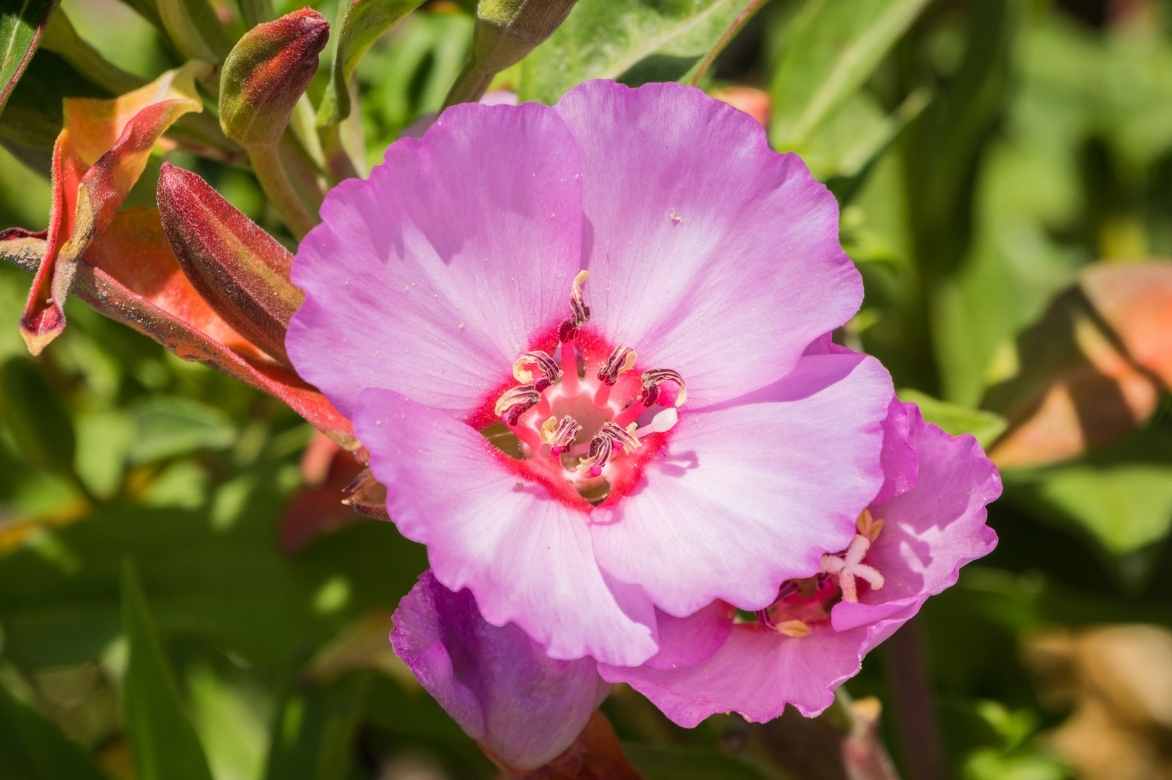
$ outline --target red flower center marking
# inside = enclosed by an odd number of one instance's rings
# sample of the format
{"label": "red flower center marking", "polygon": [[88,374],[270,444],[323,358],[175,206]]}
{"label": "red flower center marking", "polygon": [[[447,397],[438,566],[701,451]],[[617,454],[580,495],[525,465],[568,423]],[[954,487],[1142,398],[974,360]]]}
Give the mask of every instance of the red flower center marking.
{"label": "red flower center marking", "polygon": [[687,393],[683,377],[672,369],[653,369],[636,372],[638,357],[634,349],[624,345],[612,347],[584,328],[591,314],[583,293],[587,274],[584,270],[575,277],[570,294],[570,316],[556,328],[555,355],[541,349],[528,350],[514,361],[513,376],[519,384],[506,388],[493,402],[492,413],[507,429],[508,436],[497,425],[483,428],[486,437],[512,458],[521,473],[546,485],[557,496],[579,506],[617,500],[635,484],[643,465],[662,447],[663,437],[676,423]]}

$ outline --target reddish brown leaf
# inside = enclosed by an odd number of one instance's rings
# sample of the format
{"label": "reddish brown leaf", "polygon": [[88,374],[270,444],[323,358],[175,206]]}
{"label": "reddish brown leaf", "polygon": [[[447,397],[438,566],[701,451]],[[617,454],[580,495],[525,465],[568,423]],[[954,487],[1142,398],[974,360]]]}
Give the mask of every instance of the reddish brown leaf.
{"label": "reddish brown leaf", "polygon": [[65,126],[55,144],[53,157],[52,200],[47,254],[34,279],[21,321],[21,332],[31,354],[37,354],[65,328],[64,302],[72,288],[78,263],[95,236],[105,230],[148,162],[150,152],[161,136],[182,114],[203,110],[194,86],[194,77],[208,66],[193,62],[177,71],[168,72],[151,84],[113,100],[71,99],[65,100]]}
{"label": "reddish brown leaf", "polygon": [[[349,422],[320,393],[300,380],[291,370],[279,365],[232,328],[200,296],[183,273],[164,236],[157,211],[150,209],[130,209],[117,214],[106,231],[91,245],[84,262],[78,264],[74,291],[103,315],[134,328],[185,359],[204,362],[282,400],[320,430],[346,448],[356,447]],[[0,257],[36,272],[38,261],[34,248],[39,243],[41,258],[48,244],[24,231],[7,231],[0,235]]]}
{"label": "reddish brown leaf", "polygon": [[1017,345],[1019,372],[1009,380],[991,389],[983,405],[1004,415],[1009,422],[1008,430],[991,448],[992,457],[1001,467],[1034,467],[1073,458],[1091,448],[1109,444],[1148,420],[1156,409],[1161,393],[1172,385],[1172,262],[1098,264],[1084,271],[1077,285],[1058,297],[1037,324],[1021,335]]}
{"label": "reddish brown leaf", "polygon": [[581,734],[569,748],[547,765],[532,772],[523,773],[515,772],[512,776],[529,780],[638,780],[641,776],[628,762],[623,753],[619,742],[609,722],[601,712],[596,711]]}

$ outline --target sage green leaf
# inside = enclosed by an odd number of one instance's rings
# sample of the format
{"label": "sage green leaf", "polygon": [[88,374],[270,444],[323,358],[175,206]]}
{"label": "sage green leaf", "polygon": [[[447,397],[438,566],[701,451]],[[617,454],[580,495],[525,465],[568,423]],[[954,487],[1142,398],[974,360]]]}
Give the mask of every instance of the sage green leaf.
{"label": "sage green leaf", "polygon": [[805,145],[821,124],[867,80],[887,52],[927,4],[927,0],[862,0],[846,3],[835,0],[809,0],[790,21],[781,40],[781,57],[773,77],[771,89],[773,108],[770,132],[772,142],[778,149],[791,150]]}
{"label": "sage green leaf", "polygon": [[126,726],[131,740],[139,780],[212,780],[211,772],[195,731],[184,711],[173,673],[165,656],[137,574],[128,559],[122,573],[122,616],[129,652],[123,691]]}
{"label": "sage green leaf", "polygon": [[0,766],[4,767],[5,776],[27,780],[103,780],[103,775],[91,764],[82,748],[67,737],[34,709],[13,697],[0,685],[0,721],[5,725],[0,731]]}
{"label": "sage green leaf", "polygon": [[317,122],[321,126],[333,125],[349,116],[351,109],[349,85],[362,58],[380,36],[421,4],[422,0],[344,0],[339,5],[339,17],[335,27],[335,40],[331,75],[319,106]]}
{"label": "sage green leaf", "polygon": [[988,447],[1005,429],[1007,424],[1004,418],[994,413],[941,401],[917,390],[906,389],[898,391],[902,401],[914,403],[919,407],[925,419],[937,425],[952,435],[972,434],[983,447]]}
{"label": "sage green leaf", "polygon": [[657,0],[580,0],[564,23],[521,63],[518,93],[521,98],[554,102],[569,88],[582,81],[595,78],[620,78],[629,83],[657,80],[677,80],[689,73],[721,39],[732,23],[753,4],[753,0],[678,0],[668,3]]}
{"label": "sage green leaf", "polygon": [[43,32],[43,27],[52,5],[51,0],[16,0],[5,3],[0,12],[0,112],[2,112],[9,96],[34,55]]}

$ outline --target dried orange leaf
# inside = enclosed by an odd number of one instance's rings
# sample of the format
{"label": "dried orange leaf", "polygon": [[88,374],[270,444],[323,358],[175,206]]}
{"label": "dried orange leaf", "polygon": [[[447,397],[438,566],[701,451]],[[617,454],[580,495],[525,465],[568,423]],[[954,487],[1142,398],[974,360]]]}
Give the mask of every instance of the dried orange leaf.
{"label": "dried orange leaf", "polygon": [[53,157],[52,208],[46,257],[33,282],[21,322],[22,335],[31,353],[37,354],[65,328],[63,304],[72,287],[78,262],[95,236],[105,230],[147,164],[151,150],[163,134],[182,114],[202,111],[202,104],[195,90],[194,78],[209,67],[200,63],[192,63],[165,74],[150,84],[112,100],[82,98],[65,100],[65,126],[55,144]]}
{"label": "dried orange leaf", "polygon": [[1156,409],[1162,392],[1172,385],[1172,262],[1152,262],[1128,264],[1096,264],[1082,273],[1078,284],[1058,297],[1039,322],[1020,336],[1017,344],[1019,373],[991,390],[982,406],[1002,413],[1010,423],[1007,432],[992,446],[991,455],[1001,467],[1035,467],[1073,458],[1092,448],[1110,444],[1148,420]]}

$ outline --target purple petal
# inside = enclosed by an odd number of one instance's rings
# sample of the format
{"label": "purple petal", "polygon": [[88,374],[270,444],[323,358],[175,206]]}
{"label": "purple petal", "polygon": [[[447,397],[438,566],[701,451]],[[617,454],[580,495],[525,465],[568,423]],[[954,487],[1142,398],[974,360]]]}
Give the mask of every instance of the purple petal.
{"label": "purple petal", "polygon": [[543,765],[564,751],[578,736],[610,687],[599,677],[592,659],[562,661],[550,659],[541,647],[515,626],[494,627],[482,620],[470,591],[453,592],[442,586],[429,571],[423,574],[395,611],[391,641],[396,653],[411,669],[420,683],[464,730],[503,763],[515,769],[532,769]]}
{"label": "purple petal", "polygon": [[834,607],[831,618],[836,629],[844,630],[898,614],[903,622],[914,616],[925,600],[955,584],[962,566],[993,551],[998,536],[986,523],[986,506],[1001,494],[1001,481],[998,472],[972,436],[952,436],[924,421],[915,405],[905,405],[911,426],[909,439],[920,465],[915,486],[910,490],[872,507],[872,514],[885,522],[884,530],[869,551],[866,561],[883,573],[886,581],[882,590],[866,592],[857,604],[841,603]]}
{"label": "purple petal", "polygon": [[546,488],[511,471],[506,459],[472,428],[442,412],[421,405],[389,391],[369,390],[359,400],[354,430],[371,453],[371,467],[378,480],[389,487],[387,511],[405,537],[427,545],[434,577],[450,589],[470,588],[486,620],[494,626],[514,622],[547,648],[551,658],[572,659],[588,655],[613,663],[638,665],[656,652],[653,608],[636,588],[609,586],[595,560],[585,513],[552,497]]}
{"label": "purple petal", "polygon": [[859,355],[845,354],[804,357],[788,382],[772,389],[777,399],[682,415],[662,454],[647,464],[642,483],[612,506],[604,505],[595,511],[591,528],[597,556],[602,568],[621,580],[639,584],[658,607],[672,615],[688,615],[718,598],[744,609],[761,609],[772,602],[782,581],[816,574],[823,551],[843,549],[853,536],[856,518],[881,486],[880,454],[883,420],[893,394],[889,375],[875,359]]}
{"label": "purple petal", "polygon": [[510,366],[542,329],[554,328],[565,313],[571,281],[579,266],[581,234],[581,155],[572,136],[554,110],[529,103],[520,107],[463,105],[446,110],[422,139],[405,139],[393,144],[368,181],[350,180],[332,190],[322,208],[323,222],[304,239],[294,262],[293,281],[306,292],[306,302],[291,321],[286,347],[298,372],[325,393],[348,417],[354,414],[359,393],[368,388],[390,389],[416,401],[466,417],[509,377]]}
{"label": "purple petal", "polygon": [[643,365],[676,369],[687,379],[689,403],[695,407],[734,398],[786,375],[811,340],[843,324],[857,309],[863,296],[860,275],[838,244],[838,207],[828,190],[813,179],[799,157],[772,152],[762,128],[748,116],[698,90],[675,84],[652,84],[633,89],[607,81],[591,81],[567,93],[555,107],[575,134],[585,157],[583,193],[588,229],[591,304],[597,327],[609,340],[636,348]]}

